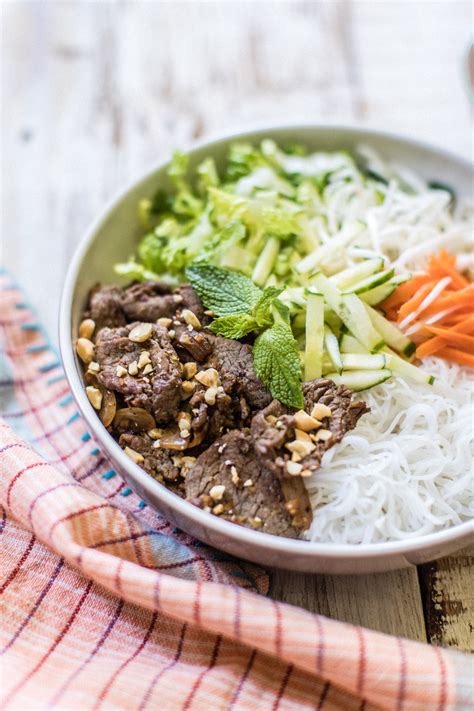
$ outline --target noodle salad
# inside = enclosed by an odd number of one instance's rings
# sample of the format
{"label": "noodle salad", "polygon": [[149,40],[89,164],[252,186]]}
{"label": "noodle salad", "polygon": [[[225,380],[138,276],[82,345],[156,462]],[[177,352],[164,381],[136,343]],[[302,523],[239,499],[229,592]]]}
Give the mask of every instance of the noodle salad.
{"label": "noodle salad", "polygon": [[[176,153],[168,169],[174,193],[157,192],[153,198],[140,201],[139,214],[144,233],[135,256],[116,266],[117,273],[132,280],[166,281],[173,285],[188,279],[212,316],[218,316],[209,327],[215,334],[233,339],[254,338],[254,370],[276,399],[290,407],[301,408],[301,383],[323,377],[359,392],[371,410],[340,443],[326,452],[320,469],[305,479],[315,515],[307,539],[337,543],[375,543],[427,534],[474,518],[471,463],[473,451],[471,394],[474,369],[473,207],[460,201],[449,186],[425,180],[405,167],[389,162],[365,145],[353,152],[310,153],[299,144],[282,148],[267,138],[258,147],[245,143],[232,144],[224,172],[209,157],[197,167],[194,181],[189,179],[187,156]],[[228,282],[249,294],[248,303],[220,314],[212,307],[212,295]],[[289,368],[271,373],[279,352],[284,353]],[[273,357],[258,354],[272,335]]]}

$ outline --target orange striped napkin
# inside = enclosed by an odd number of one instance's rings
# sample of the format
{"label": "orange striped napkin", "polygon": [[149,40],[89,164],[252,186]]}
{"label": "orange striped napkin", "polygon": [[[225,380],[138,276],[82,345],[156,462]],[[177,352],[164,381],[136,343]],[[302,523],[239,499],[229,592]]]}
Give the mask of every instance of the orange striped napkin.
{"label": "orange striped napkin", "polygon": [[5,273],[0,276],[0,394],[3,418],[0,422],[1,598],[0,650],[2,709],[35,710],[50,708],[84,711],[103,709],[247,709],[252,710],[299,709],[398,709],[469,709],[471,676],[468,656],[346,625],[266,598],[267,576],[261,569],[208,548],[168,524],[135,495],[95,445],[75,407],[56,356],[18,288]]}

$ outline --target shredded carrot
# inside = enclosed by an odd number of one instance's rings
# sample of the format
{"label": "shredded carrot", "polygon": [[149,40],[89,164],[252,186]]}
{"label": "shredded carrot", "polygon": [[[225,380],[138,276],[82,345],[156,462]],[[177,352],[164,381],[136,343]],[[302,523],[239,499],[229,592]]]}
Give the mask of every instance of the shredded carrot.
{"label": "shredded carrot", "polygon": [[[420,358],[433,355],[474,368],[474,286],[457,268],[456,257],[445,250],[429,257],[426,272],[418,275],[397,288],[380,306],[391,321],[396,321],[403,326],[404,321],[407,325],[407,334],[417,343],[416,356]],[[423,303],[442,278],[448,282],[443,290],[432,303],[420,310]]]}
{"label": "shredded carrot", "polygon": [[429,269],[431,275],[440,277],[449,276],[452,280],[452,286],[459,288],[463,288],[469,284],[468,280],[457,271],[455,265],[455,259],[453,264],[451,260],[448,261],[444,256],[447,252],[441,252],[439,256],[431,256]]}
{"label": "shredded carrot", "polygon": [[461,290],[447,294],[442,296],[424,310],[423,315],[425,318],[451,307],[461,308],[468,307],[474,310],[474,285],[470,285]]}
{"label": "shredded carrot", "polygon": [[438,356],[450,361],[456,362],[460,364],[469,366],[474,368],[474,355],[465,352],[465,351],[449,347],[445,347],[440,350],[437,353]]}
{"label": "shredded carrot", "polygon": [[456,330],[456,328],[433,327],[429,326],[426,328],[435,335],[441,337],[451,345],[454,345],[466,350],[474,352],[474,337],[467,335]]}
{"label": "shredded carrot", "polygon": [[413,296],[404,304],[400,308],[398,314],[398,321],[400,322],[419,307],[424,300],[436,285],[437,281],[430,281],[419,288]]}
{"label": "shredded carrot", "polygon": [[416,352],[416,357],[421,359],[430,355],[436,354],[447,345],[446,340],[438,336],[438,337],[431,338],[423,343],[417,347]]}
{"label": "shredded carrot", "polygon": [[380,307],[386,312],[392,308],[397,307],[408,299],[417,291],[419,287],[431,280],[428,275],[422,274],[424,275],[418,275],[397,287],[395,291],[380,304]]}

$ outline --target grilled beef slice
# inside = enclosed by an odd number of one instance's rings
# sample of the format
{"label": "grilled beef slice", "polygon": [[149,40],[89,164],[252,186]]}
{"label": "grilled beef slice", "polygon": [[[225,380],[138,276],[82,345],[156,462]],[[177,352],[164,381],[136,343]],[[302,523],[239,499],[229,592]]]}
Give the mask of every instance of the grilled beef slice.
{"label": "grilled beef slice", "polygon": [[[331,416],[322,418],[320,429],[301,434],[296,421],[297,416],[294,411],[275,400],[267,407],[255,415],[252,421],[251,428],[256,450],[263,461],[275,474],[282,477],[287,475],[287,463],[292,454],[286,445],[292,447],[298,430],[301,440],[307,440],[304,444],[308,453],[298,459],[298,463],[310,473],[318,469],[325,451],[341,440],[346,432],[354,428],[361,415],[369,410],[364,402],[352,402],[352,391],[342,386],[337,386],[329,379],[317,379],[304,383],[303,390],[306,412],[310,414],[315,404],[325,405],[331,409]],[[324,432],[324,440],[320,438]]]}
{"label": "grilled beef slice", "polygon": [[89,298],[89,308],[88,313],[91,319],[93,319],[96,325],[96,333],[104,327],[114,328],[126,325],[126,318],[122,307],[123,299],[123,290],[118,287],[112,286],[107,286],[103,287],[97,286],[92,291]]}
{"label": "grilled beef slice", "polygon": [[[181,379],[179,359],[171,343],[166,329],[158,326],[153,326],[151,338],[142,343],[134,343],[127,337],[135,323],[128,326],[114,329],[104,328],[98,334],[95,351],[95,358],[101,368],[97,376],[99,382],[103,387],[121,394],[128,405],[143,408],[154,416],[157,423],[166,423],[175,418],[179,408],[181,393]],[[144,375],[145,365],[134,375],[128,372],[131,364],[138,363],[143,352],[148,352],[152,371]],[[120,375],[116,369],[120,366],[127,370],[126,374]]]}
{"label": "grilled beef slice", "polygon": [[228,393],[232,392],[243,398],[252,410],[256,411],[268,405],[272,399],[270,392],[258,378],[253,367],[251,345],[220,337],[214,337],[214,349],[212,358],[219,373],[224,390]]}
{"label": "grilled beef slice", "polygon": [[[251,435],[248,429],[230,431],[215,442],[199,456],[187,475],[185,481],[186,498],[193,503],[228,520],[272,534],[295,538],[308,527],[311,521],[311,510],[307,507],[299,507],[297,493],[286,503],[279,480],[264,465],[255,452]],[[295,489],[304,485],[300,479]]]}

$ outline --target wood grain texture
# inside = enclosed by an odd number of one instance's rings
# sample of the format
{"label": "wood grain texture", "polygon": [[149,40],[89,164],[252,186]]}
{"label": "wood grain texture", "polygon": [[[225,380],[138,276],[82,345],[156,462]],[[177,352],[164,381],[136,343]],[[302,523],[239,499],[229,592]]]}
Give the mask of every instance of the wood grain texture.
{"label": "wood grain texture", "polygon": [[420,641],[427,641],[423,613],[423,609],[416,569],[405,570],[371,575],[351,576],[308,575],[278,571],[273,572],[271,594],[273,598],[291,603],[333,618],[358,624],[371,629]]}
{"label": "wood grain texture", "polygon": [[453,647],[468,652],[474,652],[474,545],[456,554],[419,567],[420,582],[424,603],[427,635],[430,642],[443,646]]}
{"label": "wood grain texture", "polygon": [[[431,2],[352,2],[348,0],[268,2],[235,2],[224,0],[217,2],[2,2],[2,64],[1,139],[3,159],[2,182],[2,259],[23,284],[54,339],[56,332],[57,311],[64,273],[83,231],[113,193],[180,146],[197,137],[248,125],[303,120],[376,126],[416,135],[466,154],[471,150],[471,110],[464,91],[461,67],[463,49],[470,37],[471,4],[462,0]],[[273,595],[332,616],[422,640],[424,627],[417,576],[412,569],[381,576],[342,578],[275,573]],[[443,599],[459,600],[467,608],[465,558],[459,557],[442,562],[421,580],[428,591],[432,580]],[[429,637],[444,644],[465,645],[468,613],[463,611],[454,619],[452,614],[437,637],[432,630]],[[434,620],[436,601],[426,607],[429,620]]]}

